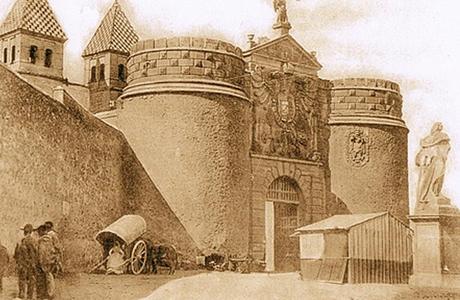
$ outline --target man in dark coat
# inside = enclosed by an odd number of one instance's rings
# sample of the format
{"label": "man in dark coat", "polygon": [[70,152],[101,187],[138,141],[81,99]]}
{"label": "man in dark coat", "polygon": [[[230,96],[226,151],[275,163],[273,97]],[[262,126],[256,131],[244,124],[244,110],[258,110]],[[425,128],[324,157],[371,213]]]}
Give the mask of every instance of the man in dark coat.
{"label": "man in dark coat", "polygon": [[32,237],[33,227],[31,224],[26,224],[22,230],[24,231],[24,237],[19,244],[16,245],[14,256],[16,262],[18,275],[18,279],[19,293],[18,297],[24,300],[27,292],[27,299],[36,299],[36,278],[37,260],[38,262],[37,253],[37,244],[34,238]]}
{"label": "man in dark coat", "polygon": [[9,263],[9,256],[6,247],[4,247],[0,242],[0,293],[2,292],[3,288],[3,277],[8,267]]}

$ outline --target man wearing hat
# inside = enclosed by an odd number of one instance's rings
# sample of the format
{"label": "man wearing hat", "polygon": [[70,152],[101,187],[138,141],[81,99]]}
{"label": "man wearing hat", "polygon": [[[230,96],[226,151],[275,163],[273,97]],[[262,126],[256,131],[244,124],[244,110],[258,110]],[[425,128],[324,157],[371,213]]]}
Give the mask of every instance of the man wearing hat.
{"label": "man wearing hat", "polygon": [[32,237],[33,227],[30,223],[21,228],[24,233],[24,238],[22,238],[21,242],[16,246],[14,256],[16,262],[18,275],[18,279],[19,293],[18,297],[24,300],[27,292],[27,299],[36,299],[36,278],[37,260],[38,262],[37,253],[37,244],[34,238]]}

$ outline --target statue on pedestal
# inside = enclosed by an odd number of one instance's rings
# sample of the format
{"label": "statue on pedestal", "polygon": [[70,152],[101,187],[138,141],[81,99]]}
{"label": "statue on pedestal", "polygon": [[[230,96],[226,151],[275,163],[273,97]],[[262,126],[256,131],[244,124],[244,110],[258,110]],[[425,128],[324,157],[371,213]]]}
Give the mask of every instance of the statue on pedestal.
{"label": "statue on pedestal", "polygon": [[274,0],[273,2],[275,11],[277,14],[277,20],[276,24],[284,24],[288,23],[287,10],[286,4],[286,0]]}
{"label": "statue on pedestal", "polygon": [[429,135],[421,140],[421,148],[416,157],[416,164],[419,168],[420,173],[417,188],[417,200],[414,214],[409,217],[414,232],[413,249],[413,272],[408,283],[411,285],[427,287],[438,287],[449,288],[455,286],[460,286],[460,252],[458,251],[460,238],[460,212],[442,192],[448,154],[450,149],[450,138],[443,130],[443,125],[435,122]]}
{"label": "statue on pedestal", "polygon": [[450,205],[450,200],[442,194],[443,185],[446,168],[446,164],[448,153],[450,149],[450,140],[447,134],[442,131],[443,127],[442,123],[437,122],[433,126],[429,135],[421,140],[421,148],[416,157],[416,164],[420,170],[416,196],[417,198],[416,210],[423,209],[427,206],[434,207],[441,205]]}
{"label": "statue on pedestal", "polygon": [[276,22],[273,26],[273,28],[279,30],[282,35],[288,33],[291,28],[291,26],[288,19],[287,8],[286,0],[274,0],[273,3],[275,12],[277,13],[277,17]]}

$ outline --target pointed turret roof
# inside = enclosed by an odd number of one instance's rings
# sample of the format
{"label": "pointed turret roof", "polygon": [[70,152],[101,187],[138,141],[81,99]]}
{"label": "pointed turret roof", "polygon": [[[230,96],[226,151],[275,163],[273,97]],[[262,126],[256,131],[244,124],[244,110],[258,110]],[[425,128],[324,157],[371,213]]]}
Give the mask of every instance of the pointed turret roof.
{"label": "pointed turret roof", "polygon": [[25,30],[34,33],[54,38],[60,40],[65,41],[67,38],[49,4],[47,0],[17,0],[4,21],[0,27],[0,36],[18,30]]}
{"label": "pointed turret roof", "polygon": [[134,30],[134,29],[122,9],[118,1],[115,1],[113,5],[103,19],[95,33],[84,51],[82,56],[86,56],[105,51],[115,51],[129,54],[131,47],[140,39]]}

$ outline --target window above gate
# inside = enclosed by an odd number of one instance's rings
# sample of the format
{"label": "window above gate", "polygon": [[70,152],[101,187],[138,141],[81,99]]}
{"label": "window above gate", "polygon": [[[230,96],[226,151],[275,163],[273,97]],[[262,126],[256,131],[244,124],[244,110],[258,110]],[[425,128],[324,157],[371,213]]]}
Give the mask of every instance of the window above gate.
{"label": "window above gate", "polygon": [[300,203],[300,194],[298,186],[295,180],[285,176],[277,179],[270,185],[268,189],[268,193],[267,197],[269,201],[276,201],[292,203]]}

